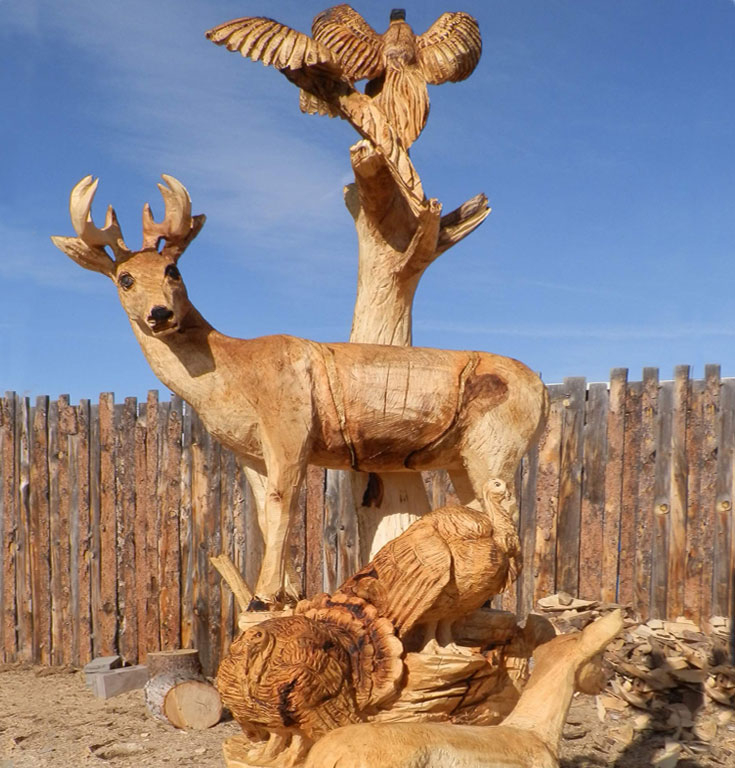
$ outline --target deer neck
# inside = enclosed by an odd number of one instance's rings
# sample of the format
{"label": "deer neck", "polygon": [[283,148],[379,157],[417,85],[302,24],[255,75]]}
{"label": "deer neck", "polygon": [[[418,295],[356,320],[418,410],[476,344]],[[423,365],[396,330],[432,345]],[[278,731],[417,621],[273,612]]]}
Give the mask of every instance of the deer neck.
{"label": "deer neck", "polygon": [[574,693],[574,663],[561,664],[534,670],[515,707],[508,717],[503,721],[502,725],[531,731],[549,747],[553,754],[558,754],[563,728]]}
{"label": "deer neck", "polygon": [[156,336],[136,322],[131,320],[131,325],[145,356],[157,378],[167,387],[188,402],[198,411],[209,402],[219,385],[227,346],[221,343],[224,337],[210,325],[195,308],[191,307],[176,332],[162,336]]}

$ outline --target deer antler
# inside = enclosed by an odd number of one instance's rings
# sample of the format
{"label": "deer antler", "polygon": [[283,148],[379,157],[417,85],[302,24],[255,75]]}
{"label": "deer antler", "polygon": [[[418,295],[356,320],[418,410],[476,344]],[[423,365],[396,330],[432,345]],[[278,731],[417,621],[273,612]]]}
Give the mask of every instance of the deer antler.
{"label": "deer antler", "polygon": [[88,247],[102,249],[107,245],[111,248],[118,262],[127,258],[132,254],[124,242],[120,227],[114,209],[109,205],[106,215],[105,225],[102,229],[95,227],[91,214],[91,207],[99,180],[89,175],[79,181],[72,189],[69,206],[72,225],[80,240]]}
{"label": "deer antler", "polygon": [[206,220],[206,216],[202,214],[191,217],[191,199],[184,185],[171,175],[161,174],[167,185],[157,183],[165,204],[165,213],[163,221],[159,223],[154,220],[149,203],[145,204],[143,210],[143,249],[157,248],[161,239],[165,240],[166,244],[162,250],[163,254],[178,259],[189,244],[196,236]]}

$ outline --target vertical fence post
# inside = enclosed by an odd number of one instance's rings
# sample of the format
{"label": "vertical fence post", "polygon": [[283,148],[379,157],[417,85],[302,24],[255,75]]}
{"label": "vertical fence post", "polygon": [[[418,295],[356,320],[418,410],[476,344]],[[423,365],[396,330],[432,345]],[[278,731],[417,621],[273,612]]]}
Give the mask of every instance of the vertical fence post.
{"label": "vertical fence post", "polygon": [[584,412],[586,389],[584,378],[575,377],[565,379],[564,386],[566,391],[563,404],[561,441],[561,462],[559,476],[559,507],[557,533],[557,588],[576,596],[579,590],[580,541]]}
{"label": "vertical fence post", "polygon": [[627,368],[616,368],[611,371],[607,414],[606,435],[606,456],[604,468],[604,516],[602,542],[602,580],[601,599],[607,602],[616,602],[619,598],[620,571],[622,567],[621,551],[622,547],[624,445],[627,425],[625,418],[626,412]]}
{"label": "vertical fence post", "polygon": [[603,578],[605,562],[605,473],[607,454],[607,429],[609,397],[608,386],[604,383],[593,383],[588,386],[583,429],[583,468],[580,524],[579,589],[579,596],[588,599],[599,600],[602,595],[604,582]]}

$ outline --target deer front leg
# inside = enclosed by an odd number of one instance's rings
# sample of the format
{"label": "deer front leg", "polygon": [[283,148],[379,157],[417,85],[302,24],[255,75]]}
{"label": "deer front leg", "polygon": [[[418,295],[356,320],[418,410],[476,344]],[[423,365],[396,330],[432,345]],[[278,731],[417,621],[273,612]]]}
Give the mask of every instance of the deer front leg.
{"label": "deer front leg", "polygon": [[259,521],[264,541],[264,555],[251,609],[261,609],[273,604],[280,598],[296,599],[295,588],[287,589],[287,550],[288,536],[297,512],[298,498],[306,467],[305,450],[300,450],[295,458],[286,459],[281,455],[273,456],[270,461],[266,459],[268,473],[263,511]]}

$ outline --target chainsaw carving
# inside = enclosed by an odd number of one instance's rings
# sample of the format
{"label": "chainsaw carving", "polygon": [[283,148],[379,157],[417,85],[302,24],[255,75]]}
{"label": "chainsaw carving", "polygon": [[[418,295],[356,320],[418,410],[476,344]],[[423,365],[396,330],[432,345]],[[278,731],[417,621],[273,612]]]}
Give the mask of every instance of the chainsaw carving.
{"label": "chainsaw carving", "polygon": [[[104,228],[94,226],[90,210],[97,183],[91,176],[81,180],[71,192],[70,211],[77,237],[53,237],[53,242],[80,265],[107,275],[116,283],[119,297],[137,338],[156,376],[194,407],[211,434],[237,455],[244,464],[267,476],[266,500],[259,522],[265,541],[265,554],[254,596],[267,603],[286,591],[286,541],[307,464],[372,472],[411,471],[440,468],[466,472],[477,499],[490,479],[498,477],[510,483],[518,463],[543,425],[547,407],[547,390],[535,374],[516,360],[486,353],[357,344],[323,344],[284,335],[247,339],[230,338],[216,331],[190,303],[176,262],[204,223],[204,216],[192,217],[188,191],[173,177],[163,176],[169,187],[159,185],[167,206],[163,223],[156,223],[145,207],[143,249],[134,252],[125,246],[114,211],[109,208]],[[161,253],[154,247],[162,240]]]}
{"label": "chainsaw carving", "polygon": [[459,765],[480,768],[555,768],[559,766],[558,753],[562,732],[574,691],[592,694],[599,692],[604,684],[602,668],[602,652],[623,626],[621,612],[617,611],[599,619],[577,634],[560,636],[539,647],[534,654],[535,665],[528,682],[511,714],[498,726],[466,726],[436,723],[371,723],[346,726],[331,732],[314,745],[305,762],[305,768],[427,768],[454,768]]}
{"label": "chainsaw carving", "polygon": [[[301,89],[302,110],[340,116],[349,121],[363,139],[350,149],[355,182],[345,188],[345,203],[355,222],[359,245],[357,289],[350,342],[404,345],[412,344],[412,309],[415,292],[422,274],[437,257],[475,230],[490,213],[486,195],[477,195],[455,210],[444,215],[439,200],[425,198],[420,180],[408,156],[403,123],[417,126],[425,121],[426,84],[468,76],[480,55],[480,37],[476,21],[466,14],[444,14],[423,36],[415,37],[398,13],[383,36],[377,35],[349,6],[339,5],[315,17],[312,38],[268,18],[242,18],[217,26],[206,34],[215,43],[276,68]],[[417,474],[395,473],[380,475],[381,494],[371,495],[368,476],[352,474],[350,478],[359,524],[359,555],[352,565],[356,568],[368,561],[384,543],[394,537],[429,508],[423,483]],[[461,504],[475,501],[474,490],[463,475],[450,473]],[[375,97],[357,91],[353,82],[367,73],[374,79],[369,89]],[[509,508],[513,508],[513,477],[504,478],[512,485]],[[405,116],[395,123],[388,112]]]}
{"label": "chainsaw carving", "polygon": [[316,607],[300,605],[296,615],[270,619],[244,632],[234,643],[219,669],[216,683],[223,701],[246,732],[255,737],[248,758],[255,765],[276,757],[278,766],[289,765],[303,757],[313,741],[338,726],[363,720],[365,715],[396,694],[403,671],[403,646],[395,636],[392,624],[364,601],[354,597],[333,600]]}
{"label": "chainsaw carving", "polygon": [[[417,37],[406,21],[405,9],[391,11],[389,27],[382,35],[377,34],[363,18],[347,4],[340,4],[315,16],[312,27],[313,39],[328,48],[339,64],[342,75],[352,83],[368,78],[365,93],[372,98],[395,128],[404,147],[408,149],[422,131],[429,113],[429,100],[426,86],[464,80],[474,71],[481,54],[481,38],[477,22],[467,13],[445,13],[423,34]],[[310,112],[322,112],[318,103],[302,98],[302,108]]]}
{"label": "chainsaw carving", "polygon": [[[217,684],[223,699],[250,738],[240,737],[226,749],[236,751],[249,764],[291,765],[302,758],[313,741],[339,726],[376,719],[412,721],[457,719],[462,722],[498,722],[497,711],[507,714],[506,701],[514,703],[518,695],[512,679],[511,658],[525,658],[551,631],[548,622],[532,622],[521,632],[511,614],[482,611],[468,621],[464,617],[504,589],[519,567],[519,538],[501,503],[506,485],[492,480],[487,495],[489,515],[466,507],[448,506],[427,514],[389,544],[359,573],[345,582],[333,595],[322,594],[299,603],[293,615],[266,620],[242,632],[219,669]],[[443,647],[425,641],[413,628],[425,629],[430,636],[438,621],[443,622]],[[455,637],[449,626],[461,617]],[[521,667],[517,682],[522,684],[526,667]]]}
{"label": "chainsaw carving", "polygon": [[459,506],[449,506],[425,514],[401,535],[383,547],[370,563],[343,584],[336,594],[354,595],[365,599],[377,608],[380,615],[389,618],[396,628],[399,637],[405,638],[417,624],[426,626],[423,644],[446,646],[452,642],[451,626],[454,621],[476,610],[492,597],[505,591],[521,570],[520,544],[515,526],[501,504],[507,493],[506,483],[495,478],[485,487],[485,512]]}
{"label": "chainsaw carving", "polygon": [[[416,37],[405,19],[405,10],[392,11],[389,29],[380,36],[348,5],[342,3],[315,16],[312,29],[313,39],[272,19],[261,17],[246,17],[227,22],[207,31],[207,38],[219,45],[277,69],[301,89],[301,111],[343,117],[390,160],[390,169],[419,204],[423,197],[419,180],[406,151],[424,128],[429,110],[429,100],[426,85],[466,79],[474,69],[481,55],[481,39],[477,22],[466,13],[444,13],[424,35]],[[354,82],[370,77],[364,95],[354,88]]]}

